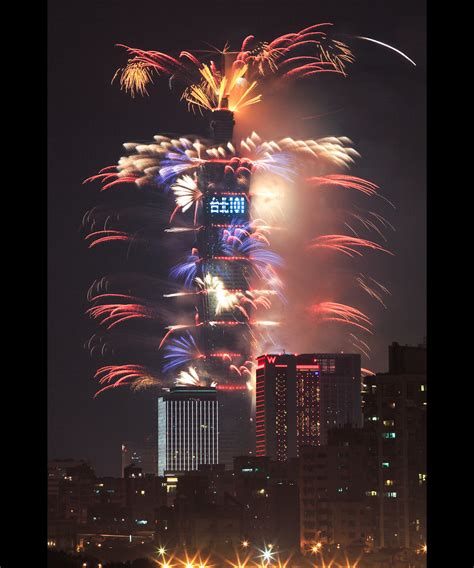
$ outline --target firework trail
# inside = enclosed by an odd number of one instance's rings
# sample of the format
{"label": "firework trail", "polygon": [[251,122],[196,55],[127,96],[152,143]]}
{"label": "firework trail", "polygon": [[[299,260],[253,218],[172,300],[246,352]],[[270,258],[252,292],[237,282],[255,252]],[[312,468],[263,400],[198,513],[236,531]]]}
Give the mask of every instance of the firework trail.
{"label": "firework trail", "polygon": [[336,186],[348,189],[354,189],[368,196],[372,196],[376,195],[379,188],[377,185],[371,182],[357,177],[345,175],[327,175],[325,176],[317,176],[308,178],[308,181],[316,185],[325,186]]}
{"label": "firework trail", "polygon": [[95,397],[109,389],[124,386],[128,386],[135,391],[163,384],[157,376],[144,367],[139,365],[118,365],[116,366],[106,366],[97,370],[94,378],[98,380],[99,384],[106,385],[96,392]]}
{"label": "firework trail", "polygon": [[309,307],[309,312],[318,318],[322,321],[334,321],[355,326],[371,334],[374,334],[369,328],[373,325],[369,317],[356,308],[343,304],[332,302],[320,302]]}
{"label": "firework trail", "polygon": [[[238,142],[232,141],[232,129],[221,137],[217,127],[232,123],[234,114],[263,101],[267,87],[329,72],[346,78],[348,65],[355,61],[349,46],[329,37],[330,23],[321,23],[262,43],[249,36],[243,40],[239,50],[183,51],[175,55],[120,45],[128,53],[128,61],[112,76],[131,97],[148,95],[150,86],[166,77],[170,89],[175,90],[191,111],[209,114],[213,138],[156,134],[150,143],[125,142],[125,152],[116,164],[109,165],[83,182],[100,182],[101,190],[113,195],[123,187],[144,189],[162,199],[159,207],[115,214],[96,207],[84,216],[85,239],[90,249],[105,243],[124,242],[146,247],[151,242],[141,223],[146,218],[151,231],[158,226],[172,239],[179,237],[188,244],[176,252],[173,243],[164,246],[178,258],[168,274],[175,285],[158,299],[156,289],[163,291],[164,281],[150,278],[148,288],[135,282],[118,286],[112,278],[97,280],[90,289],[88,314],[109,332],[123,326],[128,334],[127,323],[172,321],[174,307],[163,308],[161,297],[171,304],[189,302],[194,314],[164,326],[162,340],[150,339],[160,359],[159,370],[153,365],[110,365],[101,367],[95,374],[102,391],[128,385],[135,391],[149,386],[217,384],[217,376],[221,387],[243,386],[251,391],[255,376],[252,356],[265,345],[274,343],[270,331],[281,324],[271,312],[262,320],[255,314],[259,310],[271,311],[276,299],[284,303],[282,272],[284,261],[271,247],[272,230],[289,230],[278,223],[264,221],[267,211],[281,196],[271,186],[276,179],[287,185],[343,189],[371,198],[381,196],[377,184],[345,173],[360,156],[349,138],[332,136],[301,140],[289,137],[265,142],[255,131]],[[307,247],[332,250],[353,258],[368,250],[392,253],[374,241],[365,239],[348,222],[344,223],[355,235],[320,234]],[[372,334],[372,321],[361,310],[338,302],[324,301],[311,305],[308,310],[317,320],[343,323]],[[358,230],[373,231],[386,241],[382,231],[393,226],[377,212],[348,212]],[[368,295],[384,306],[383,297],[390,293],[375,280],[359,274],[355,282]],[[114,343],[96,335],[87,344],[92,355],[112,356],[116,346],[124,342],[126,335]],[[352,344],[369,358],[369,345],[352,333]],[[139,223],[137,231],[129,231],[130,220]],[[250,212],[251,199],[255,201],[254,218]],[[333,167],[337,172],[322,175]]]}
{"label": "firework trail", "polygon": [[355,255],[362,256],[362,254],[357,248],[364,248],[384,252],[393,255],[391,252],[374,242],[364,239],[342,235],[324,235],[314,239],[312,243],[309,246],[310,249],[317,249],[319,248],[332,250],[341,252],[351,257]]}
{"label": "firework trail", "polygon": [[361,274],[356,279],[357,282],[362,289],[371,297],[375,299],[385,308],[387,307],[383,300],[383,295],[391,295],[390,291],[384,286],[371,277],[367,277]]}
{"label": "firework trail", "polygon": [[[348,215],[362,225],[366,230],[375,232],[387,243],[387,239],[383,231],[388,228],[394,231],[394,227],[389,222],[389,221],[382,216],[372,211],[366,212],[366,215],[363,215],[357,211],[353,212],[348,212]],[[352,231],[354,235],[358,236],[358,232],[347,221],[343,224]]]}
{"label": "firework trail", "polygon": [[370,360],[370,356],[369,353],[371,350],[368,344],[353,333],[350,333],[349,335],[351,339],[350,343],[366,357]]}
{"label": "firework trail", "polygon": [[360,36],[354,36],[358,39],[359,39],[367,41],[380,45],[389,49],[397,53],[407,60],[414,66],[416,67],[416,63],[405,54],[401,51],[397,49],[394,47],[382,42],[371,38]]}

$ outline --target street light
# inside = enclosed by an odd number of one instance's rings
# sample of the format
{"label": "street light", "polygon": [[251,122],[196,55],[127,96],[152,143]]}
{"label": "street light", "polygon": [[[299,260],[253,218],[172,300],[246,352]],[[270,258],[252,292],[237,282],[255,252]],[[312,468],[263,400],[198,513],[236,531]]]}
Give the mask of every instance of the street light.
{"label": "street light", "polygon": [[269,561],[273,560],[273,554],[271,549],[273,548],[273,545],[268,545],[268,546],[263,549],[265,550],[261,550],[262,554],[260,556],[266,563],[271,562]]}
{"label": "street light", "polygon": [[248,548],[249,544],[248,540],[243,540],[241,544],[243,548]]}

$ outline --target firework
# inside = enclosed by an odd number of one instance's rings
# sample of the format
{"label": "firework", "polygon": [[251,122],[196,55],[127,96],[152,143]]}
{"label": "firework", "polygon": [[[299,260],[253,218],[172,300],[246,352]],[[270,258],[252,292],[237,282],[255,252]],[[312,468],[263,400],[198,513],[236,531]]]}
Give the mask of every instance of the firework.
{"label": "firework", "polygon": [[397,53],[407,60],[414,66],[416,67],[416,63],[405,54],[401,51],[394,47],[380,41],[371,38],[360,36],[354,36],[358,39],[364,40],[367,41],[380,45],[389,49]]}
{"label": "firework", "polygon": [[171,222],[175,213],[180,210],[184,213],[194,205],[195,207],[195,213],[194,218],[196,221],[197,207],[203,195],[197,186],[196,179],[188,175],[184,175],[183,177],[178,179],[171,187],[174,193],[177,206],[170,219]]}
{"label": "firework", "polygon": [[369,328],[373,325],[369,317],[356,308],[343,304],[332,302],[322,302],[311,306],[310,306],[309,310],[311,314],[319,318],[323,321],[333,321],[347,324],[355,326],[371,334],[373,333]]}
{"label": "firework", "polygon": [[[126,185],[158,194],[163,205],[146,211],[149,226],[162,225],[159,215],[165,215],[169,226],[161,227],[173,242],[166,246],[177,258],[168,275],[175,285],[158,299],[126,287],[116,292],[110,280],[99,280],[91,289],[89,315],[106,330],[126,335],[132,326],[150,322],[162,326],[164,318],[174,323],[165,326],[159,339],[148,337],[159,363],[159,371],[152,365],[121,365],[100,367],[96,376],[103,390],[128,385],[134,390],[173,383],[179,386],[215,385],[217,377],[220,387],[251,389],[255,378],[253,359],[256,351],[274,342],[270,332],[280,325],[272,307],[286,301],[283,292],[283,260],[271,247],[272,230],[286,230],[268,211],[287,189],[305,184],[331,191],[341,189],[370,198],[381,196],[377,184],[345,173],[360,156],[349,138],[342,136],[300,140],[289,137],[266,141],[254,132],[236,143],[229,135],[207,139],[193,135],[177,136],[158,134],[149,143],[127,142],[117,164],[105,167],[85,182],[100,182],[101,190],[113,194]],[[163,77],[193,112],[207,113],[213,122],[223,113],[228,118],[264,100],[266,86],[332,72],[346,78],[348,66],[355,61],[349,46],[329,36],[330,23],[322,23],[266,41],[258,41],[251,35],[243,40],[238,51],[222,50],[193,52],[185,50],[175,55],[124,46],[129,61],[114,74],[122,89],[133,96],[147,96],[149,87]],[[365,251],[392,252],[357,232],[373,231],[386,241],[384,230],[394,228],[385,218],[373,211],[354,210],[349,211],[345,225],[354,235],[332,234],[319,235],[308,244],[310,250],[330,250],[352,258],[361,257]],[[96,208],[84,216],[83,224],[89,231],[85,238],[90,248],[106,243],[121,242],[150,245],[142,225],[135,231],[123,226],[130,217],[144,220],[145,211],[119,216]],[[309,307],[310,314],[318,320],[345,324],[372,335],[372,320],[356,307],[324,300]],[[360,274],[354,282],[371,298],[385,307],[384,298],[390,292],[375,280]],[[87,347],[94,356],[113,356],[116,343],[97,337]],[[366,341],[350,333],[351,344],[369,358],[370,347]],[[189,316],[174,315],[185,304]],[[177,251],[178,236],[188,244]],[[151,288],[164,288],[156,278]],[[257,208],[250,209],[254,198]]]}
{"label": "firework", "polygon": [[361,274],[356,279],[357,282],[362,289],[371,297],[375,299],[385,308],[387,307],[383,301],[383,297],[387,295],[391,295],[390,291],[384,286],[371,277],[367,277]]}
{"label": "firework", "polygon": [[332,250],[341,252],[351,257],[355,255],[362,256],[362,253],[357,249],[362,248],[380,251],[390,254],[392,253],[376,243],[365,239],[343,235],[325,235],[316,238],[309,246],[310,249],[315,249],[319,248]]}
{"label": "firework", "polygon": [[97,370],[95,377],[101,385],[106,384],[95,394],[95,398],[101,393],[109,389],[124,386],[128,386],[135,391],[163,384],[158,377],[154,375],[151,371],[140,365],[118,365],[116,366],[106,366]]}
{"label": "firework", "polygon": [[[266,172],[292,180],[296,169],[303,164],[313,164],[326,163],[345,168],[349,167],[360,154],[351,146],[351,140],[346,137],[327,137],[316,140],[295,140],[289,137],[278,141],[261,142],[259,135],[253,132],[251,136],[241,141],[240,146],[241,157],[237,157],[233,144],[220,145],[204,140],[184,138],[173,139],[159,135],[155,136],[156,144],[124,144],[125,148],[134,153],[120,158],[117,165],[109,167],[107,173],[103,172],[89,178],[85,182],[102,181],[102,190],[106,190],[121,184],[134,183],[141,187],[147,185],[166,188],[167,183],[174,182],[171,187],[175,195],[177,208],[185,212],[202,199],[202,193],[198,188],[193,173],[203,165],[215,163],[224,164],[226,173],[234,177],[238,186],[243,180],[241,175],[262,172]],[[338,185],[342,187],[354,188],[369,195],[376,193],[377,186],[359,178],[341,175],[314,177],[309,181],[324,185]]]}
{"label": "firework", "polygon": [[[239,111],[262,100],[262,81],[281,79],[302,78],[317,74],[330,72],[346,76],[346,65],[354,62],[354,57],[349,47],[342,42],[329,38],[325,29],[332,24],[319,24],[297,32],[283,35],[270,42],[259,42],[254,45],[254,36],[247,36],[242,42],[240,51],[231,52],[226,48],[221,51],[217,50],[205,59],[185,49],[176,57],[157,51],[147,51],[122,45],[130,56],[126,66],[117,70],[113,78],[120,77],[121,88],[130,93],[133,97],[137,94],[148,95],[147,86],[152,83],[153,74],[168,76],[170,85],[179,85],[182,100],[186,102],[190,110],[201,112],[219,110],[225,108],[233,112]],[[212,56],[217,56],[222,62],[220,70],[214,63]]]}

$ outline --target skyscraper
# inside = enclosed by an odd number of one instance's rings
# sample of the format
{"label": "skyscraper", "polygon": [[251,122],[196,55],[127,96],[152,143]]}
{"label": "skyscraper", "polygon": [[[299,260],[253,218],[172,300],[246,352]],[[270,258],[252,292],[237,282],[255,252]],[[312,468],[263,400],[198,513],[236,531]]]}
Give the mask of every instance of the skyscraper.
{"label": "skyscraper", "polygon": [[377,470],[376,474],[377,486],[370,488],[377,508],[378,518],[376,538],[379,547],[419,547],[426,543],[426,406],[426,346],[401,346],[393,343],[389,348],[389,372],[364,378],[364,423],[372,430],[377,441]]}
{"label": "skyscraper", "polygon": [[267,455],[281,462],[299,455],[299,448],[303,446],[316,446],[327,443],[327,429],[349,424],[357,427],[362,425],[360,355],[352,354],[304,354],[300,355],[278,354],[268,354],[258,357],[256,384],[256,456]]}
{"label": "skyscraper", "polygon": [[[252,276],[252,265],[247,253],[242,252],[234,243],[246,243],[242,236],[247,234],[250,218],[250,192],[251,166],[248,160],[236,157],[229,159],[217,159],[201,166],[197,171],[197,185],[203,196],[202,205],[197,211],[196,222],[197,230],[194,249],[199,256],[199,261],[196,265],[196,281],[201,287],[197,309],[199,344],[203,356],[197,364],[201,377],[209,382],[215,381],[219,382],[218,402],[220,411],[219,429],[221,442],[220,455],[223,464],[231,468],[235,456],[249,453],[253,442],[252,401],[246,385],[249,375],[233,372],[252,358],[252,337],[249,321],[251,310],[247,304],[244,312],[233,302],[227,303],[222,301],[222,295],[243,295],[249,290]],[[234,114],[226,108],[225,98],[222,107],[212,112],[210,126],[211,133],[216,143],[230,143],[233,134]],[[224,54],[221,62],[223,73],[231,65],[233,54]],[[218,287],[224,291],[220,295]]]}
{"label": "skyscraper", "polygon": [[216,395],[216,389],[211,387],[196,387],[175,387],[158,399],[158,475],[163,476],[165,471],[176,472],[197,470],[200,464],[217,464],[219,460],[218,449],[218,405]]}

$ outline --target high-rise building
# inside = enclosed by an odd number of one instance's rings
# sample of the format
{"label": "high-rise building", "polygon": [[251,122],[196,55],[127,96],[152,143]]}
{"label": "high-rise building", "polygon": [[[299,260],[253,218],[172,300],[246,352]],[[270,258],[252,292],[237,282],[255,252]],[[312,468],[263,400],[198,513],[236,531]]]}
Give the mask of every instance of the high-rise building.
{"label": "high-rise building", "polygon": [[165,472],[181,472],[197,470],[201,464],[215,464],[219,463],[218,438],[219,434],[218,421],[218,405],[216,393],[216,389],[212,387],[172,387],[170,391],[158,399],[158,475],[163,476]]}
{"label": "high-rise building", "polygon": [[378,517],[376,538],[378,547],[390,547],[419,548],[426,543],[426,483],[427,477],[426,452],[426,347],[422,346],[415,347],[393,344],[389,348],[390,366],[389,373],[370,376],[364,379],[364,421],[367,427],[372,429],[377,441],[377,458],[376,485],[370,489],[377,508]]}
{"label": "high-rise building", "polygon": [[[254,165],[252,161],[227,150],[231,149],[235,114],[228,107],[228,100],[224,93],[218,107],[211,112],[209,125],[211,137],[217,147],[208,150],[210,159],[196,167],[193,177],[201,200],[196,205],[194,220],[195,236],[188,261],[174,273],[177,278],[184,278],[187,286],[196,290],[195,320],[197,324],[192,335],[192,342],[198,346],[200,357],[193,362],[199,376],[199,385],[218,383],[222,389],[218,398],[221,419],[219,429],[221,442],[220,455],[223,463],[231,469],[234,456],[248,454],[253,444],[252,399],[246,385],[250,375],[250,369],[244,367],[254,356],[250,301],[243,309],[239,302],[230,299],[246,297],[260,274],[255,268],[250,251],[257,241],[252,238],[253,230],[250,225],[250,182]],[[221,72],[230,81],[237,52],[225,52],[217,63]],[[170,347],[166,369],[175,371],[182,364],[180,348],[176,352]],[[181,338],[185,343],[190,341],[189,333]]]}
{"label": "high-rise building", "polygon": [[299,462],[300,516],[300,546],[302,551],[310,551],[316,543],[335,544],[346,546],[357,544],[373,548],[375,535],[375,512],[368,488],[374,481],[374,466],[376,455],[374,439],[370,430],[348,426],[328,431],[328,441],[326,445],[317,447],[306,446],[301,448]]}
{"label": "high-rise building", "polygon": [[266,354],[258,357],[256,380],[256,456],[266,455],[279,461],[285,461],[292,457],[298,456],[300,446],[318,446],[326,443],[328,429],[349,424],[357,427],[362,425],[360,355],[354,354]]}
{"label": "high-rise building", "polygon": [[[197,223],[199,227],[193,249],[198,252],[200,261],[196,265],[196,277],[207,284],[206,293],[200,293],[197,307],[200,326],[198,333],[200,349],[204,356],[197,364],[202,376],[218,382],[224,388],[219,393],[219,401],[221,421],[219,426],[221,443],[220,452],[222,462],[231,469],[233,457],[248,453],[252,446],[252,400],[246,385],[249,376],[236,374],[231,368],[231,361],[235,369],[252,359],[251,351],[252,337],[248,321],[251,308],[246,307],[246,314],[234,304],[227,306],[219,302],[220,297],[214,286],[220,286],[231,294],[245,294],[250,288],[252,276],[251,260],[234,245],[240,239],[228,237],[242,237],[250,221],[250,202],[249,191],[251,175],[248,162],[239,158],[226,161],[221,160],[203,165],[197,170],[197,184],[203,195],[203,203],[197,214]],[[228,110],[223,109],[213,112],[213,131],[216,142],[229,141],[232,136],[233,114]]]}

